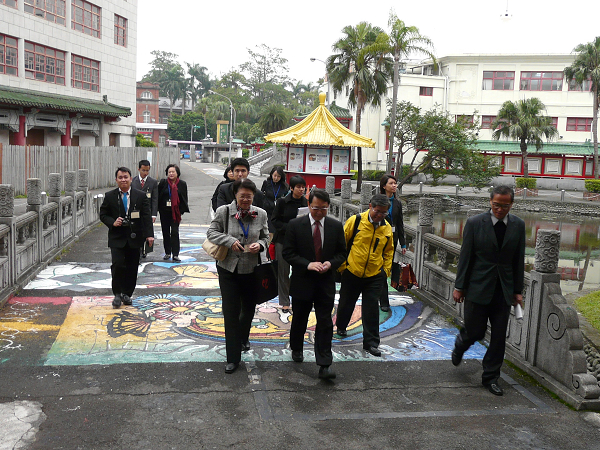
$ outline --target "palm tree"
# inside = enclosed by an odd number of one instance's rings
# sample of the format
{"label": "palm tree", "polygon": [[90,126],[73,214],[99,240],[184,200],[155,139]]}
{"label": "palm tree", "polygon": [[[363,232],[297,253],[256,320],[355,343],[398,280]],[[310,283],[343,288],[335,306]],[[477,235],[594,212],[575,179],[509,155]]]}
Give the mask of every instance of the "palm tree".
{"label": "palm tree", "polygon": [[509,101],[504,102],[491,126],[495,130],[492,135],[493,139],[498,140],[502,137],[515,139],[519,141],[523,160],[523,169],[524,177],[529,177],[528,168],[527,153],[528,145],[533,144],[539,152],[543,145],[542,137],[550,140],[558,136],[558,132],[552,124],[552,118],[545,115],[546,107],[540,99],[536,98],[523,99],[515,102]]}
{"label": "palm tree", "polygon": [[[372,48],[375,51],[391,54],[394,62],[393,69],[393,84],[392,107],[390,120],[389,143],[389,150],[387,166],[387,173],[391,172],[392,166],[394,143],[396,108],[397,106],[398,88],[400,83],[399,70],[400,60],[406,58],[412,54],[423,54],[432,59],[435,65],[437,60],[432,52],[433,48],[433,42],[427,37],[421,35],[418,28],[414,26],[408,26],[396,16],[392,9],[390,12],[388,24],[390,28],[389,34],[385,34],[380,35],[377,42]],[[402,154],[399,152],[399,159],[397,167],[401,169],[402,163]]]}
{"label": "palm tree", "polygon": [[264,107],[260,114],[259,123],[265,133],[270,133],[284,129],[288,123],[291,116],[288,110],[280,104],[271,104],[265,107]]}
{"label": "palm tree", "polygon": [[162,90],[170,100],[170,115],[172,115],[173,107],[177,100],[183,97],[185,98],[184,91],[184,75],[183,68],[178,64],[165,72],[163,77],[159,83]]}
{"label": "palm tree", "polygon": [[[355,131],[360,135],[361,116],[365,106],[369,103],[374,106],[380,105],[382,97],[386,92],[389,79],[392,72],[392,62],[389,57],[377,51],[372,51],[368,48],[377,41],[377,37],[384,31],[366,22],[362,22],[355,26],[346,26],[341,32],[345,35],[334,43],[332,47],[334,54],[328,57],[326,63],[327,70],[334,92],[340,93],[346,85],[350,85],[348,100],[349,105],[356,108],[356,120]],[[362,183],[362,149],[358,146],[356,151],[358,166],[358,174],[357,191],[360,191]]]}
{"label": "palm tree", "polygon": [[598,114],[600,90],[600,37],[596,37],[593,42],[578,45],[573,51],[578,53],[575,60],[571,66],[565,68],[564,72],[566,79],[569,83],[573,81],[579,85],[582,85],[589,80],[591,84],[591,92],[593,96],[593,108],[592,131],[594,151],[594,175],[595,179],[599,179],[598,152]]}
{"label": "palm tree", "polygon": [[192,111],[195,110],[196,101],[205,95],[211,87],[210,79],[207,73],[206,74],[207,68],[198,64],[193,64],[186,63],[188,70],[189,79],[187,79],[188,83],[189,94],[192,104]]}

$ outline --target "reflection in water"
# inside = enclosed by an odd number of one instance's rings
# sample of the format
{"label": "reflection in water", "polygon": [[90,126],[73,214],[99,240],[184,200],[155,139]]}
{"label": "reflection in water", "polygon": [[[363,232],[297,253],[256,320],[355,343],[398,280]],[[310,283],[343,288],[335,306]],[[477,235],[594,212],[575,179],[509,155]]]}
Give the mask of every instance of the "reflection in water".
{"label": "reflection in water", "polygon": [[[526,253],[526,271],[533,269],[536,236],[539,229],[551,229],[561,231],[560,255],[558,272],[561,273],[561,286],[564,293],[572,292],[584,289],[600,289],[600,234],[598,218],[571,216],[557,216],[546,213],[536,213],[521,211],[514,211],[516,215],[524,220],[526,225],[527,244]],[[439,212],[434,217],[434,234],[456,243],[461,243],[463,229],[467,219],[467,210],[452,212]],[[413,226],[417,225],[418,213],[413,213],[405,216],[405,223]]]}

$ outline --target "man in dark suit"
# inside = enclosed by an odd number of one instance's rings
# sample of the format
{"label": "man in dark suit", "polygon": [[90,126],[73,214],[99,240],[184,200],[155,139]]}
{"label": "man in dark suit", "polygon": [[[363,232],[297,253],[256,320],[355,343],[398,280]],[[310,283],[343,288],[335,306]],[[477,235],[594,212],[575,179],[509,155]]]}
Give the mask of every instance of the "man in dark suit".
{"label": "man in dark suit", "polygon": [[[246,158],[236,158],[232,161],[231,168],[235,180],[248,178],[250,166]],[[223,205],[229,205],[234,200],[235,196],[233,192],[233,183],[226,183],[220,187],[217,199],[217,208]],[[264,195],[261,191],[257,190],[254,196],[254,199],[252,205],[263,209]]]}
{"label": "man in dark suit", "polygon": [[326,216],[330,201],[329,195],[325,190],[314,189],[309,198],[309,214],[292,220],[288,222],[282,256],[292,267],[290,291],[294,311],[290,334],[290,347],[292,351],[292,360],[302,363],[304,338],[310,313],[314,305],[316,320],[315,341],[314,346],[316,362],[320,367],[318,377],[324,379],[335,379],[335,374],[330,368],[333,359],[331,350],[333,331],[332,311],[334,306],[335,290],[335,272],[346,258],[346,246],[343,225],[338,221]]}
{"label": "man in dark suit", "polygon": [[115,309],[121,307],[121,302],[126,305],[132,305],[131,298],[136,285],[140,251],[146,239],[149,245],[153,245],[154,237],[149,199],[144,192],[131,188],[131,170],[125,167],[119,167],[115,174],[118,188],[107,192],[100,209],[100,219],[108,228],[108,245],[111,249],[112,265],[111,264],[112,286],[114,297],[112,304]]}
{"label": "man in dark suit", "polygon": [[452,355],[452,362],[456,367],[461,363],[464,352],[474,343],[484,338],[489,320],[491,327],[491,336],[488,348],[482,362],[483,368],[482,383],[493,395],[503,395],[503,391],[498,382],[505,352],[506,333],[511,305],[523,306],[522,293],[524,285],[525,225],[523,220],[509,213],[514,200],[514,190],[507,186],[498,186],[493,188],[490,198],[491,211],[469,218],[464,229],[453,298],[458,303],[464,302],[464,325],[456,339]]}
{"label": "man in dark suit", "polygon": [[[140,160],[138,166],[138,170],[139,174],[133,178],[131,185],[133,189],[137,189],[143,191],[150,200],[151,205],[152,223],[155,223],[157,217],[158,207],[158,181],[155,179],[149,176],[150,168],[150,162],[147,160]],[[146,247],[142,245],[141,251],[141,255],[144,259],[146,256]]]}

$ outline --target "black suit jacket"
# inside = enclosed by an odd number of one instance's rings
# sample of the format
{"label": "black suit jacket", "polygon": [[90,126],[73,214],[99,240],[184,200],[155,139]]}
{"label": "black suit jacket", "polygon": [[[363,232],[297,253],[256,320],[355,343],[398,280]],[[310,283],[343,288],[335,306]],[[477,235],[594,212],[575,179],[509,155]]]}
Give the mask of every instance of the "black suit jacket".
{"label": "black suit jacket", "polygon": [[[235,198],[233,191],[233,182],[224,184],[220,187],[217,199],[217,208],[224,205],[229,205]],[[264,195],[257,187],[254,197],[252,205],[263,209],[264,203]]]}
{"label": "black suit jacket", "polygon": [[522,293],[524,286],[525,224],[523,220],[512,214],[508,214],[508,222],[502,248],[499,248],[490,213],[486,212],[468,219],[463,232],[463,240],[458,263],[455,287],[463,291],[467,300],[480,304],[489,304],[492,300],[497,282],[499,278],[506,303],[510,305],[513,301],[513,295]]}
{"label": "black suit jacket", "polygon": [[309,216],[306,215],[292,220],[288,223],[282,256],[292,267],[292,272],[290,284],[290,293],[293,298],[311,298],[317,289],[324,290],[327,295],[335,295],[335,273],[346,257],[346,245],[343,224],[335,219],[325,216],[324,228],[324,244],[322,250],[322,260],[331,262],[332,268],[323,274],[306,269],[309,263],[316,261],[315,249],[313,244],[312,229]]}
{"label": "black suit jacket", "polygon": [[[171,215],[171,207],[167,206],[167,202],[170,198],[168,183],[167,179],[165,178],[160,180],[158,187],[158,208],[161,213],[161,218],[165,215]],[[177,185],[179,201],[179,206],[180,214],[189,213],[187,185],[183,180],[179,179],[179,183]]]}
{"label": "black suit jacket", "polygon": [[147,177],[142,189],[139,174],[133,178],[131,186],[132,188],[140,190],[146,193],[146,195],[150,194],[151,213],[153,217],[157,217],[158,207],[158,181],[150,176]]}
{"label": "black suit jacket", "polygon": [[[119,187],[106,193],[104,200],[100,208],[100,219],[108,228],[108,247],[122,248],[129,244],[130,247],[143,247],[146,237],[154,237],[152,218],[150,207],[150,202],[145,193],[131,187],[130,194],[130,198],[128,199],[129,209],[127,216],[130,219],[131,227],[121,226],[118,227],[112,226],[118,217],[125,217],[125,211],[119,193]],[[131,218],[132,213],[136,211],[140,213],[140,219],[135,219]],[[130,237],[132,233],[135,233],[135,238]]]}
{"label": "black suit jacket", "polygon": [[393,202],[392,217],[386,215],[386,219],[391,226],[394,227],[393,240],[394,247],[395,249],[399,241],[401,247],[406,245],[404,228],[403,221],[403,215],[401,202],[398,199],[394,198],[390,200]]}

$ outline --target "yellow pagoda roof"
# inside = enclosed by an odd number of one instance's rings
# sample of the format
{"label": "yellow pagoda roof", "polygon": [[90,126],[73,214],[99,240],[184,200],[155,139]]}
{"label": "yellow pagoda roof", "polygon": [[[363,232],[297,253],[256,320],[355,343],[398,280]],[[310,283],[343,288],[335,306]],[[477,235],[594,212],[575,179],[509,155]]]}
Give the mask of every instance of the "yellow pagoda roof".
{"label": "yellow pagoda roof", "polygon": [[266,135],[265,140],[272,143],[303,145],[316,145],[350,147],[358,147],[375,148],[375,141],[353,132],[342,125],[331,113],[325,106],[326,93],[320,93],[319,96],[320,105],[302,121],[292,127]]}

